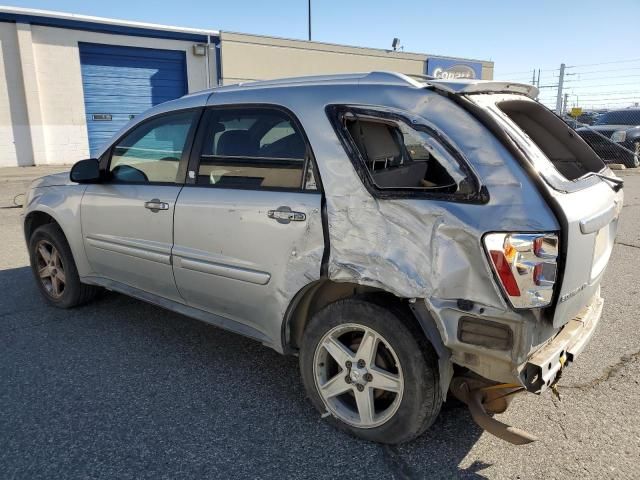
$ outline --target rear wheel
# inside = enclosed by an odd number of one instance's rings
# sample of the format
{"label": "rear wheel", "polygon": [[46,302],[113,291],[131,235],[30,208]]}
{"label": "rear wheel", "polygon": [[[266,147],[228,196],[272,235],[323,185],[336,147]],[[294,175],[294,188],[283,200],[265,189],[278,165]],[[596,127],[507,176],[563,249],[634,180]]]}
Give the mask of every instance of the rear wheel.
{"label": "rear wheel", "polygon": [[38,227],[31,236],[29,243],[30,260],[33,273],[40,291],[47,302],[59,308],[70,308],[87,302],[94,298],[98,290],[97,287],[81,284],[75,263],[70,248],[62,231],[57,225],[52,223]]}
{"label": "rear wheel", "polygon": [[328,412],[328,420],[337,427],[358,437],[382,443],[394,444],[408,441],[418,436],[433,423],[441,408],[441,400],[436,355],[421,333],[415,329],[402,311],[391,309],[360,299],[348,299],[333,303],[314,315],[306,329],[300,354],[300,366],[304,385],[313,404],[323,414]]}

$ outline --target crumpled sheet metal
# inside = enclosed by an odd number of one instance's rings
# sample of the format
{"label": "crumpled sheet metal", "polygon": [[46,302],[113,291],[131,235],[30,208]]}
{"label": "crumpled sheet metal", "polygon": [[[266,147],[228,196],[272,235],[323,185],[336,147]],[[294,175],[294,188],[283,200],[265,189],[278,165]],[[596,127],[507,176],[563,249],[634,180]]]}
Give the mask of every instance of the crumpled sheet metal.
{"label": "crumpled sheet metal", "polygon": [[302,286],[310,284],[320,279],[320,270],[317,266],[321,265],[324,251],[324,244],[322,231],[323,227],[320,215],[311,215],[307,217],[305,233],[293,247],[291,254],[287,260],[287,265],[284,270],[285,274],[283,281],[277,284],[275,292],[280,309],[281,318],[284,318],[293,298]]}
{"label": "crumpled sheet metal", "polygon": [[334,281],[352,281],[359,284],[382,288],[404,298],[419,298],[466,299],[506,311],[507,307],[492,278],[481,243],[484,232],[506,230],[514,231],[551,230],[558,228],[555,218],[522,170],[489,131],[467,112],[450,100],[431,92],[409,91],[411,95],[399,96],[394,107],[407,110],[444,132],[454,146],[463,153],[490,194],[490,203],[479,205],[430,200],[379,200],[372,197],[362,184],[341,145],[333,145],[331,160],[318,162],[326,193],[331,251],[328,276]]}
{"label": "crumpled sheet metal", "polygon": [[[329,216],[329,226],[331,241],[331,255],[329,265],[329,277],[336,281],[354,281],[361,284],[382,288],[404,298],[423,298],[434,296],[445,298],[468,298],[449,296],[460,290],[476,292],[473,299],[484,304],[495,304],[495,292],[490,282],[486,282],[486,271],[483,258],[478,256],[478,237],[449,212],[443,209],[400,200],[396,201],[372,201],[371,205],[332,210]],[[347,199],[333,199],[341,203]]]}
{"label": "crumpled sheet metal", "polygon": [[381,288],[404,298],[466,299],[504,311],[509,309],[494,283],[481,243],[482,235],[487,232],[504,230],[517,231],[553,230],[558,228],[555,218],[524,172],[495,137],[476,119],[454,102],[434,92],[416,89],[389,89],[383,99],[370,98],[363,87],[360,100],[350,104],[371,106],[382,103],[395,110],[402,110],[443,132],[452,144],[464,155],[482,183],[489,191],[490,201],[484,205],[414,199],[380,200],[372,197],[362,183],[342,146],[332,131],[327,131],[328,123],[324,109],[303,110],[303,124],[314,126],[307,132],[315,149],[326,195],[330,245],[329,278],[339,282],[351,282]]}
{"label": "crumpled sheet metal", "polygon": [[[328,277],[336,282],[349,282],[381,288],[404,298],[427,298],[431,306],[451,304],[439,300],[467,299],[490,308],[486,310],[512,317],[495,283],[481,244],[482,234],[491,231],[547,231],[559,229],[555,218],[523,170],[494,136],[473,116],[451,100],[431,90],[384,85],[329,85],[310,88],[268,88],[268,101],[286,107],[297,115],[312,146],[325,192],[330,249]],[[328,105],[347,105],[400,110],[443,131],[454,147],[463,153],[481,181],[488,189],[491,200],[484,205],[425,200],[377,200],[367,191],[333,128],[325,110]],[[285,310],[294,294],[317,272],[319,251],[312,241],[308,246],[299,247],[299,257],[288,259],[292,272],[279,290],[281,306]],[[239,88],[218,98],[213,94],[208,103],[265,103],[265,91]]]}

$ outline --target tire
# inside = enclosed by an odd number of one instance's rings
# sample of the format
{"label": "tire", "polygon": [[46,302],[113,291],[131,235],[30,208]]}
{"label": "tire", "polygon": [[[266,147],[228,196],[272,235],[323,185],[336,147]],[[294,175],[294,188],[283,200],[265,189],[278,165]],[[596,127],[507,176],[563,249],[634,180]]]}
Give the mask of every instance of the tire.
{"label": "tire", "polygon": [[75,263],[68,243],[58,224],[51,223],[40,226],[34,231],[29,240],[29,252],[32,271],[38,287],[45,300],[52,306],[66,309],[87,303],[93,299],[99,290],[97,287],[83,284],[80,281]]}
{"label": "tire", "polygon": [[[312,317],[305,330],[299,357],[302,380],[311,402],[322,415],[328,413],[327,420],[339,429],[366,440],[387,444],[397,444],[409,441],[421,435],[437,419],[442,403],[436,353],[403,309],[384,306],[357,297],[338,301],[327,306]],[[371,409],[363,408],[367,403],[367,398],[373,401],[373,415],[366,415]],[[372,350],[374,359],[361,362]],[[336,358],[342,359],[345,365],[340,365]],[[369,345],[378,345],[370,350]],[[351,354],[354,358],[345,361]]]}

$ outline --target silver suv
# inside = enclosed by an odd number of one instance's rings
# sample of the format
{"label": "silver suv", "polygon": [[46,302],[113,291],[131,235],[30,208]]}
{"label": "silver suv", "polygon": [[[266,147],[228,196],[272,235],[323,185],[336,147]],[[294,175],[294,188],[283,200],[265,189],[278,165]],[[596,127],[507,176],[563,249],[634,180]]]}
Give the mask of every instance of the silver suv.
{"label": "silver suv", "polygon": [[190,95],[158,106],[131,121],[96,158],[77,162],[68,177],[61,173],[36,180],[28,190],[23,219],[33,272],[45,300],[64,309],[90,301],[102,286],[256,339],[281,353],[299,355],[301,375],[311,402],[329,422],[364,439],[395,444],[415,438],[432,424],[449,392],[468,404],[474,419],[485,429],[512,443],[528,443],[534,437],[497,421],[486,413],[503,412],[515,392],[540,393],[555,385],[564,367],[575,360],[594,332],[602,311],[599,286],[612,250],[622,203],[622,183],[572,129],[536,101],[533,86],[496,82],[436,80],[383,72],[299,78],[234,85]]}

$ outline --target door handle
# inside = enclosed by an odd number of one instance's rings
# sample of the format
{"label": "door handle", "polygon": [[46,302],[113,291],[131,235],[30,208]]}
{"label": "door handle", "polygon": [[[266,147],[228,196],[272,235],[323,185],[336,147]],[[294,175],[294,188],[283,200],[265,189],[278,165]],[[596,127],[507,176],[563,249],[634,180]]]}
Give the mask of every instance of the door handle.
{"label": "door handle", "polygon": [[285,206],[281,206],[274,210],[270,210],[267,212],[267,216],[272,219],[274,219],[280,223],[287,224],[293,221],[297,221],[301,222],[306,220],[306,214],[302,212],[292,211],[290,207]]}
{"label": "door handle", "polygon": [[160,201],[159,199],[153,199],[144,203],[145,208],[150,210],[155,213],[161,210],[168,210],[169,208],[169,204],[165,202]]}

